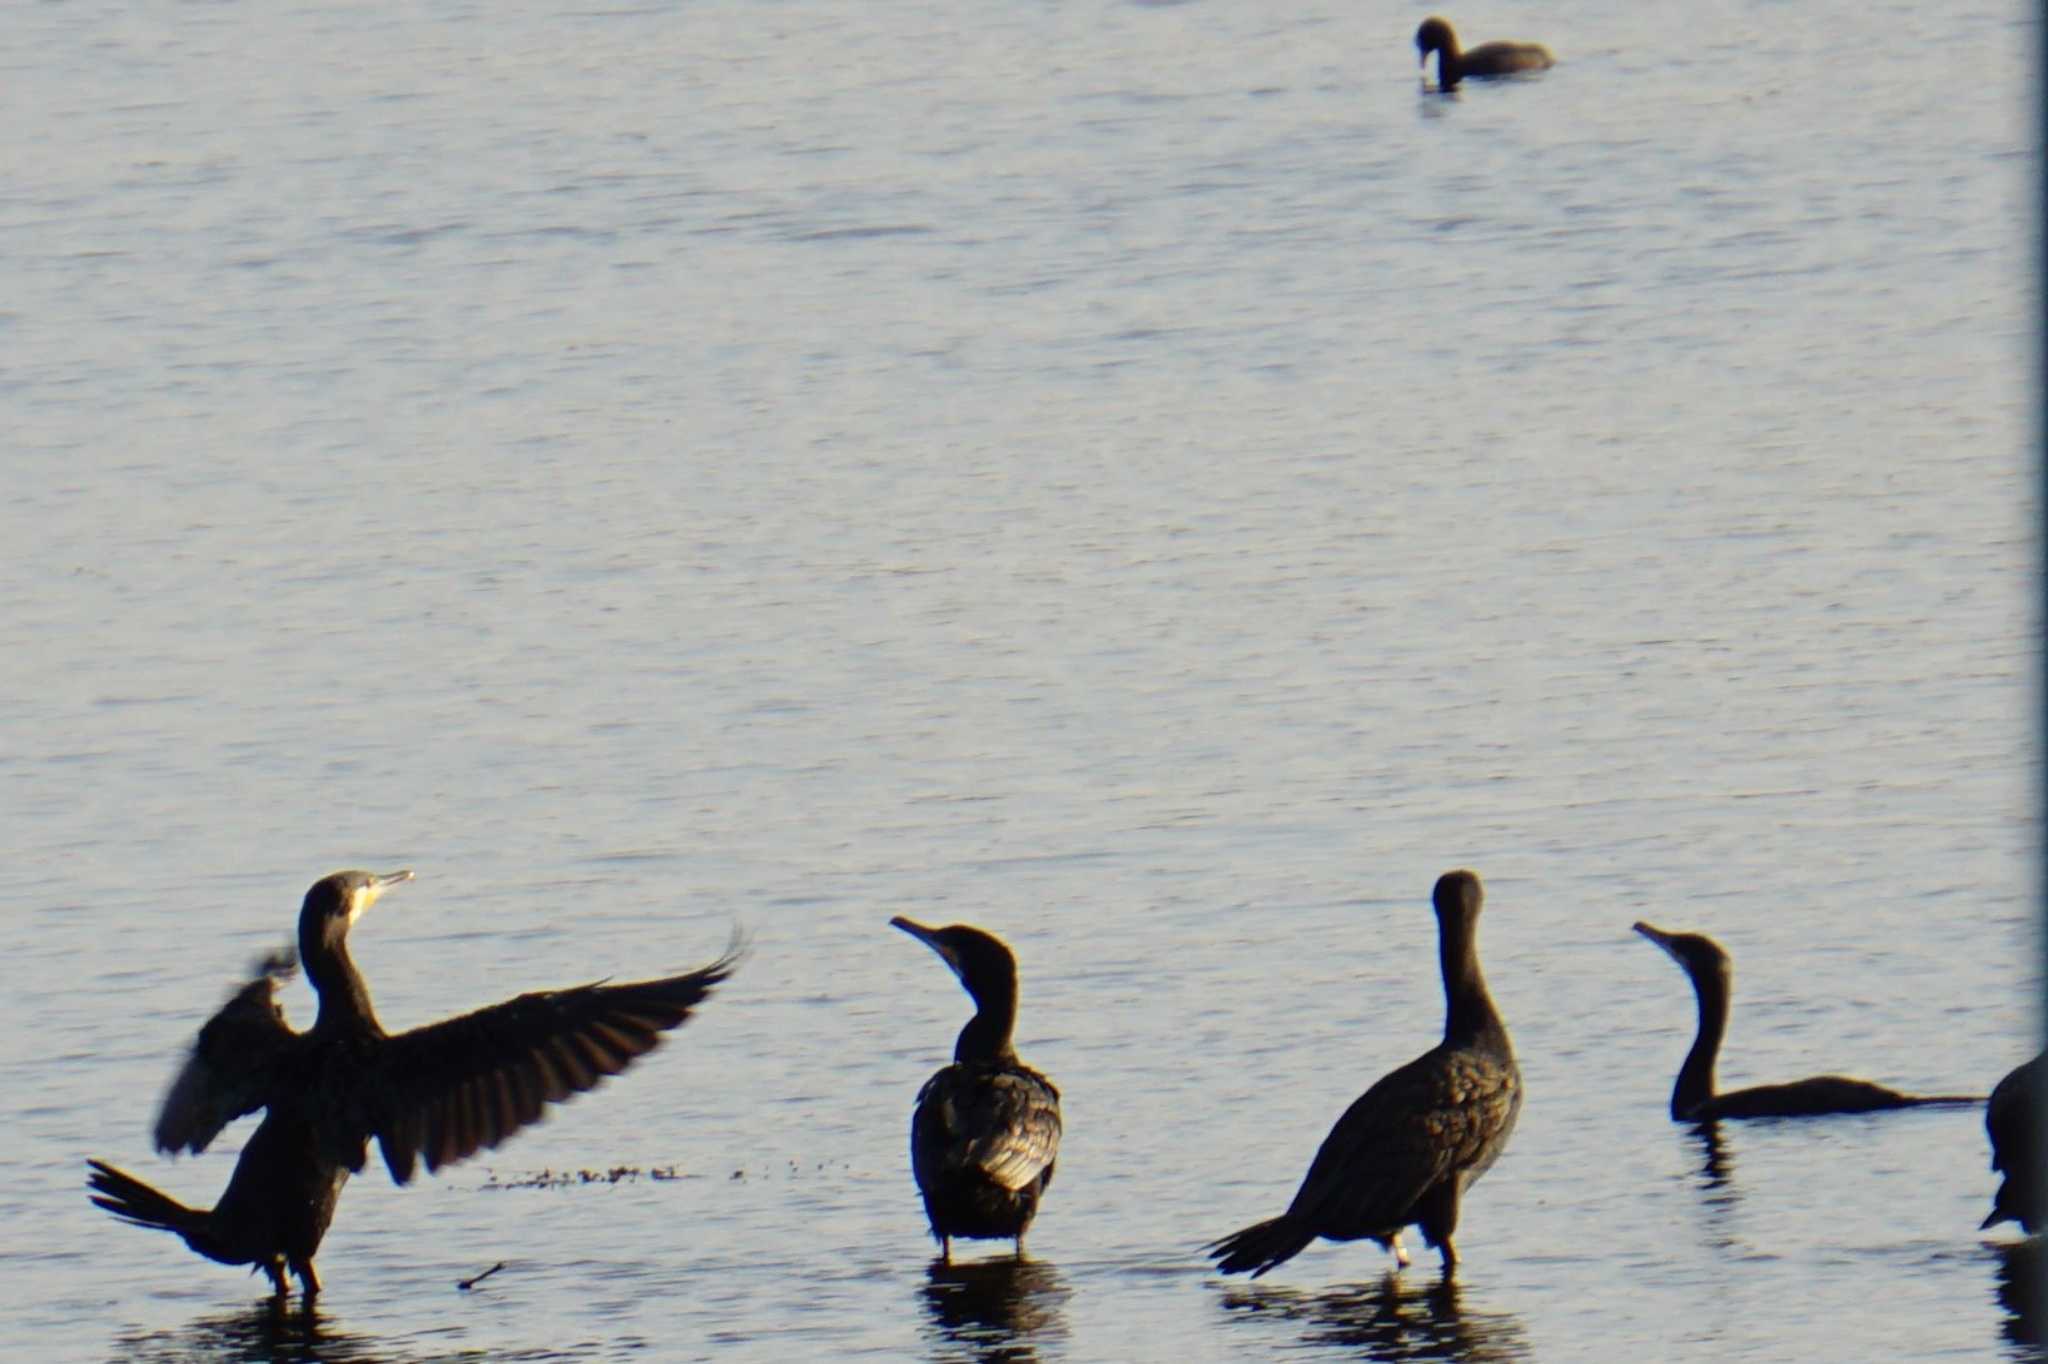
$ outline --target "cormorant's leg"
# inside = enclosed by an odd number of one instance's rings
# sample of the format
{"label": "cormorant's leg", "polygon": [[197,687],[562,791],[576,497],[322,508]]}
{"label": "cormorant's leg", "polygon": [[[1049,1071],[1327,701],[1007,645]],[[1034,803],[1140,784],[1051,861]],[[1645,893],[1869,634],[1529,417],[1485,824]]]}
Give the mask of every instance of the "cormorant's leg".
{"label": "cormorant's leg", "polygon": [[940,1236],[941,1243],[941,1264],[951,1266],[950,1236],[944,1235]]}
{"label": "cormorant's leg", "polygon": [[1400,1239],[1400,1234],[1397,1230],[1389,1239],[1388,1245],[1395,1257],[1397,1270],[1406,1268],[1410,1262],[1410,1258]]}
{"label": "cormorant's leg", "polygon": [[303,1296],[309,1299],[319,1294],[321,1290],[321,1283],[310,1259],[302,1261],[292,1261],[291,1268],[300,1280]]}
{"label": "cormorant's leg", "polygon": [[1443,1273],[1447,1277],[1453,1274],[1458,1263],[1458,1259],[1452,1238],[1446,1235],[1441,1244],[1442,1263]]}
{"label": "cormorant's leg", "polygon": [[1019,1233],[1015,1238],[1014,1242],[1015,1250],[1015,1258],[1020,1261],[1025,1258],[1025,1250],[1024,1237],[1023,1233]]}

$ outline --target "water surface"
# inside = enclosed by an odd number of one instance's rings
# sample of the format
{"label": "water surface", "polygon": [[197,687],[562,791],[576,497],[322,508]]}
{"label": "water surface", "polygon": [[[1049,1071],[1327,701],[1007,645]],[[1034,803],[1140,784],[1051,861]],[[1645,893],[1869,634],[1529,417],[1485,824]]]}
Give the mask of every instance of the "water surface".
{"label": "water surface", "polygon": [[[1408,40],[1424,12],[1183,4],[878,6],[798,2],[624,9],[36,6],[15,15],[4,100],[19,137],[0,214],[0,386],[13,494],[0,505],[6,863],[0,1341],[44,1358],[1657,1359],[1995,1357],[2021,1335],[1978,1114],[1936,1111],[1730,1128],[1715,1152],[1663,1114],[1693,1016],[1681,977],[1628,924],[1711,931],[1734,953],[1738,994],[1724,1083],[1847,1070],[1910,1089],[1983,1091],[2032,1050],[2031,619],[2024,17],[2003,7],[1711,4],[1680,21],[1587,5],[1454,16],[1469,38],[1528,37],[1561,56],[1542,79],[1423,95]],[[372,1169],[350,1186],[324,1250],[318,1317],[273,1319],[252,1280],[98,1214],[82,1191],[88,1154],[210,1202],[248,1128],[175,1165],[146,1150],[151,1110],[182,1046],[246,961],[279,941],[314,876],[355,865],[419,871],[360,924],[356,952],[394,1029],[542,986],[695,965],[744,925],[753,956],[670,1048],[496,1153],[401,1191]],[[1396,1281],[1373,1246],[1318,1247],[1254,1285],[1208,1275],[1196,1246],[1279,1209],[1343,1105],[1441,1026],[1429,885],[1459,864],[1487,878],[1484,954],[1530,1094],[1513,1146],[1467,1201],[1455,1286],[1426,1257]],[[886,928],[892,913],[997,930],[1023,961],[1022,1052],[1063,1087],[1069,1132],[1028,1263],[933,1267],[903,1154],[910,1103],[968,1009],[932,956]],[[621,1166],[681,1176],[524,1188],[538,1173]]]}

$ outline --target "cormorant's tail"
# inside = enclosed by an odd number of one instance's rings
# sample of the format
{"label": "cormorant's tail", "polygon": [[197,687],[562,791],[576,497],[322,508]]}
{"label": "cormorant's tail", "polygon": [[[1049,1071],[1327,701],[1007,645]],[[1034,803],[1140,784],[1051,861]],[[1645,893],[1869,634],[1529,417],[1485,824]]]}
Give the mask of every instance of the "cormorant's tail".
{"label": "cormorant's tail", "polygon": [[91,1201],[123,1220],[136,1225],[167,1230],[189,1237],[204,1231],[209,1211],[189,1208],[116,1168],[96,1160],[88,1160],[92,1172],[88,1183],[94,1191]]}
{"label": "cormorant's tail", "polygon": [[1202,1248],[1217,1261],[1217,1271],[1228,1274],[1249,1271],[1255,1278],[1296,1255],[1316,1238],[1317,1233],[1289,1215],[1284,1214],[1245,1228]]}
{"label": "cormorant's tail", "polygon": [[1982,1106],[1988,1101],[1983,1095],[1963,1095],[1921,1096],[1905,1096],[1907,1106]]}

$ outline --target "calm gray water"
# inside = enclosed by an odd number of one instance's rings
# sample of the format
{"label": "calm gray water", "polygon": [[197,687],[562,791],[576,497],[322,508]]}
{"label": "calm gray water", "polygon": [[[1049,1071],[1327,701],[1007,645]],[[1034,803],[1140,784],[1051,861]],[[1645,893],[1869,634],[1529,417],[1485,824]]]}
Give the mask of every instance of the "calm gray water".
{"label": "calm gray water", "polygon": [[[1730,1128],[1712,1153],[1663,1110],[1693,1019],[1683,979],[1629,922],[1713,932],[1738,963],[1729,1085],[1843,1069],[1918,1090],[1985,1090],[2033,1048],[2028,195],[2031,22],[2014,7],[1770,2],[1452,10],[1467,38],[1540,38],[1562,59],[1543,79],[1423,96],[1408,40],[1425,11],[1337,4],[727,4],[576,10],[509,4],[369,7],[17,5],[0,96],[13,136],[0,199],[0,407],[9,435],[0,571],[4,791],[0,1344],[10,1357],[84,1359],[1984,1359],[2017,1352],[1980,1114],[1956,1110]],[[671,1047],[497,1152],[401,1191],[373,1169],[350,1187],[319,1261],[329,1288],[311,1325],[262,1312],[262,1283],[90,1208],[83,1159],[106,1157],[202,1205],[223,1187],[247,1123],[196,1160],[153,1157],[146,1129],[177,1055],[246,960],[285,937],[307,882],[356,865],[419,872],[359,925],[357,955],[393,1028],[546,986],[695,965],[743,925],[753,956]],[[1467,1201],[1456,1287],[1425,1257],[1397,1281],[1374,1246],[1318,1246],[1253,1287],[1206,1273],[1197,1245],[1281,1208],[1335,1115],[1440,1028],[1429,884],[1459,864],[1487,877],[1483,950],[1529,1086],[1515,1143]],[[969,1008],[936,958],[885,925],[894,912],[999,931],[1023,961],[1022,1052],[1063,1086],[1069,1133],[1027,1265],[936,1274],[903,1154],[910,1103]],[[673,1167],[682,1178],[521,1189],[542,1171]]]}

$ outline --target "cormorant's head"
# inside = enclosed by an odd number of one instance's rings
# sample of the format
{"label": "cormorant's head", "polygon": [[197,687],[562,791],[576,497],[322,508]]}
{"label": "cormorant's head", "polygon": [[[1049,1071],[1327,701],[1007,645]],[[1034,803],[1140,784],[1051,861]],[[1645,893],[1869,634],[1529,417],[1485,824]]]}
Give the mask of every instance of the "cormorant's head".
{"label": "cormorant's head", "polygon": [[965,924],[934,929],[899,916],[890,921],[892,925],[925,943],[945,961],[978,1004],[986,1003],[984,991],[1003,988],[1014,997],[1016,976],[1015,959],[1010,949],[995,936]]}
{"label": "cormorant's head", "polygon": [[1419,55],[1419,65],[1426,65],[1428,57],[1432,52],[1441,51],[1458,52],[1457,43],[1453,30],[1447,21],[1437,17],[1432,17],[1425,20],[1416,31],[1415,40]]}
{"label": "cormorant's head", "polygon": [[1700,934],[1667,932],[1639,920],[1633,926],[1634,931],[1658,945],[1680,965],[1694,981],[1715,980],[1725,985],[1731,977],[1731,960],[1726,952],[1712,939]]}
{"label": "cormorant's head", "polygon": [[352,870],[335,873],[317,882],[309,889],[303,904],[300,922],[301,954],[310,958],[319,947],[334,947],[342,941],[354,920],[392,886],[413,879],[411,870],[380,874]]}
{"label": "cormorant's head", "polygon": [[1472,871],[1460,869],[1444,873],[1438,880],[1433,891],[1433,905],[1440,919],[1451,917],[1474,918],[1479,913],[1483,900],[1483,893],[1479,877]]}

